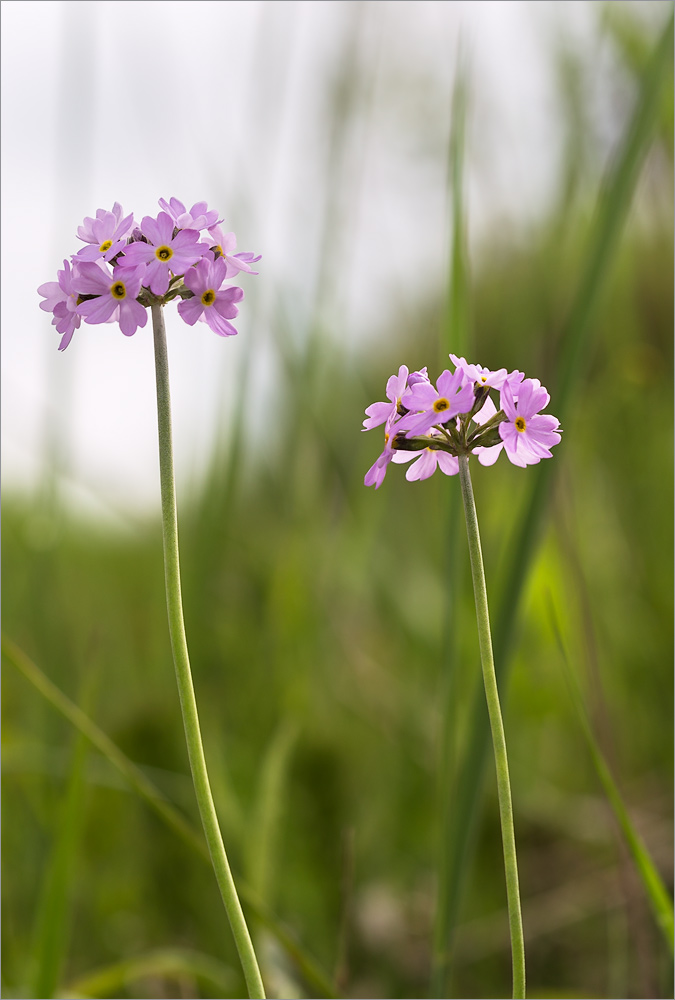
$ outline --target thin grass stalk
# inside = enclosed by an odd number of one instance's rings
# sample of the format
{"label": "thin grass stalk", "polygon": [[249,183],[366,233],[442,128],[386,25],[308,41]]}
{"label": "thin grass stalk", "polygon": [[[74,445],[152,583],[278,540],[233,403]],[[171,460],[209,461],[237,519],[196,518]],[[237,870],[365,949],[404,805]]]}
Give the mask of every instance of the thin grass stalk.
{"label": "thin grass stalk", "polygon": [[552,600],[550,610],[553,628],[565,667],[565,677],[579,724],[585,737],[596,773],[615,816],[617,823],[641,880],[655,919],[671,955],[674,949],[675,920],[673,902],[643,841],[633,824],[611,770],[594,732],[579,683],[572,670],[562,637]]}
{"label": "thin grass stalk", "polygon": [[82,734],[77,733],[74,742],[68,780],[62,804],[57,814],[56,836],[44,877],[35,924],[33,952],[35,964],[29,990],[29,996],[48,998],[55,996],[66,957],[71,926],[70,900],[73,874],[82,826],[85,767],[89,746]]}
{"label": "thin grass stalk", "polygon": [[513,1000],[524,1000],[526,986],[524,945],[512,803],[505,735],[500,705],[492,646],[486,584],[477,516],[467,455],[461,455],[458,460],[463,504],[465,515],[475,600],[481,660],[495,762],[506,881],[513,973]]}
{"label": "thin grass stalk", "polygon": [[130,984],[147,977],[188,976],[194,979],[205,980],[221,991],[221,995],[230,994],[235,986],[235,974],[231,967],[205,954],[185,949],[161,949],[108,965],[85,973],[70,982],[67,988],[59,996],[69,1000],[80,997],[98,997],[119,995],[129,991]]}
{"label": "thin grass stalk", "polygon": [[[560,338],[557,368],[560,374],[552,393],[560,423],[564,426],[576,390],[583,378],[591,341],[590,323],[613,262],[621,231],[626,219],[640,171],[656,128],[660,101],[672,75],[673,39],[673,19],[671,15],[650,59],[633,116],[627,127],[620,150],[609,171],[601,192],[596,216],[581,269],[578,289]],[[529,501],[525,504],[519,528],[515,531],[505,582],[501,588],[494,631],[494,647],[499,678],[505,691],[521,595],[535,553],[553,476],[553,463],[545,462],[528,473],[533,481]],[[453,934],[457,924],[462,895],[470,869],[482,798],[483,779],[489,748],[490,733],[482,697],[476,697],[469,729],[469,743],[463,760],[456,792],[455,811],[461,818],[454,831],[448,880],[452,896],[449,913],[449,933]]]}
{"label": "thin grass stalk", "polygon": [[260,1000],[265,996],[260,970],[226,855],[211,791],[203,748],[196,701],[192,679],[183,618],[180,577],[177,514],[174,475],[167,346],[163,313],[161,305],[152,305],[157,394],[161,497],[166,589],[170,636],[190,764],[196,796],[213,867],[238,951],[250,998]]}

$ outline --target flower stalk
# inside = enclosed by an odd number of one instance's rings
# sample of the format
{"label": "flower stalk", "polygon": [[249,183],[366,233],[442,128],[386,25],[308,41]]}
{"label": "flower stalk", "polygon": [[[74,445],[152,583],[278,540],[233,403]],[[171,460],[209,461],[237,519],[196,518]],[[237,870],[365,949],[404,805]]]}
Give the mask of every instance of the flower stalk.
{"label": "flower stalk", "polygon": [[175,491],[167,347],[163,310],[159,303],[151,306],[154,339],[158,416],[161,499],[166,591],[169,628],[192,778],[204,830],[216,878],[235,940],[250,998],[265,998],[265,992],[255,953],[226,855],[211,791],[202,743],[197,706],[192,679],[183,618],[180,577],[177,514]]}
{"label": "flower stalk", "polygon": [[485,577],[477,516],[467,455],[460,455],[459,460],[459,472],[466,523],[474,592],[482,668],[494,751],[505,870],[513,973],[513,1000],[524,1000],[526,985],[524,945],[512,803],[505,735],[494,665]]}

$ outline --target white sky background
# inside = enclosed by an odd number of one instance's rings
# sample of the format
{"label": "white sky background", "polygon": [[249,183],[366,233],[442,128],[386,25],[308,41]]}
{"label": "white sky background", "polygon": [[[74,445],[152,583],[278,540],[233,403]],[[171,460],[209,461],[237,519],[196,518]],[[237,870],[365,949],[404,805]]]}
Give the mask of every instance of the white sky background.
{"label": "white sky background", "polygon": [[[598,87],[589,97],[602,111],[604,62],[612,57],[596,48],[599,5],[586,0],[543,2],[408,0],[240,0],[236,2],[6,2],[2,3],[2,464],[5,490],[37,486],[48,454],[58,448],[66,470],[65,495],[119,509],[141,509],[157,503],[158,471],[151,324],[126,339],[116,325],[80,326],[66,352],[57,353],[59,336],[38,306],[37,285],[54,280],[63,260],[84,245],[74,235],[83,218],[118,201],[138,219],[159,212],[158,197],[208,201],[237,233],[239,248],[263,254],[258,278],[244,276],[238,337],[223,341],[200,322],[191,329],[166,307],[178,476],[198,476],[208,458],[218,420],[226,412],[247,341],[253,341],[261,394],[274,379],[274,305],[281,287],[305,322],[314,294],[324,188],[329,181],[329,83],[355,50],[366,72],[371,101],[359,110],[346,157],[355,182],[346,190],[344,230],[334,235],[338,267],[331,327],[353,347],[384,332],[388,320],[416,301],[422,288],[435,288],[445,267],[447,224],[445,163],[450,95],[460,34],[471,70],[472,105],[468,155],[468,194],[473,246],[498,218],[527,223],[544,209],[555,189],[561,141],[552,43],[562,35],[596,62]],[[639,4],[662,21],[664,3]]]}

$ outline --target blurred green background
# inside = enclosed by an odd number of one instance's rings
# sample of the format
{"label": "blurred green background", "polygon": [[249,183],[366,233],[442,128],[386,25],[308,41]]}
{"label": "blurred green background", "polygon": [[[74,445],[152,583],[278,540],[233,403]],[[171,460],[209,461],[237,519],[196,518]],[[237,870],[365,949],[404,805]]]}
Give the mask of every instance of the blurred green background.
{"label": "blurred green background", "polygon": [[[209,766],[233,870],[287,927],[345,997],[428,996],[441,827],[438,788],[448,616],[452,615],[454,765],[460,773],[481,678],[472,595],[462,535],[447,534],[450,497],[459,484],[442,476],[410,485],[393,465],[378,492],[363,487],[363,475],[382,449],[378,430],[361,435],[363,413],[401,363],[439,375],[460,328],[468,356],[483,365],[521,369],[554,391],[570,355],[564,339],[577,302],[596,297],[577,357],[540,535],[519,603],[505,713],[519,854],[530,997],[658,997],[672,995],[671,961],[594,769],[565,679],[572,669],[583,690],[595,737],[612,769],[630,814],[668,888],[672,889],[673,102],[671,64],[654,103],[656,111],[621,232],[604,253],[605,269],[584,292],[600,211],[672,5],[666,2],[651,23],[638,18],[631,4],[608,4],[595,29],[616,62],[616,133],[608,147],[585,102],[583,69],[569,50],[550,45],[559,70],[561,155],[557,194],[544,217],[517,227],[496,219],[468,260],[462,224],[463,132],[455,121],[454,146],[437,145],[449,176],[447,232],[456,265],[434,289],[423,286],[412,310],[384,302],[380,327],[363,347],[343,346],[333,281],[352,169],[341,145],[368,95],[369,77],[348,67],[333,82],[333,165],[320,210],[326,228],[313,294],[296,299],[267,272],[255,279],[272,287],[275,393],[263,394],[264,431],[250,448],[245,406],[256,393],[255,359],[243,353],[235,418],[220,428],[206,476],[180,485],[178,497],[186,625]],[[28,996],[48,965],[56,996],[240,997],[244,987],[212,871],[9,660],[3,668],[3,996]],[[6,488],[3,506],[3,631],[87,714],[196,827],[197,823],[167,632],[159,518],[128,514],[116,529],[79,515],[60,501],[51,472],[27,495]],[[498,812],[491,764],[460,910],[452,974],[454,997],[507,996],[510,964]],[[503,603],[512,545],[538,469],[518,470],[502,457],[494,468],[472,466],[490,598]],[[271,931],[247,908],[272,996],[323,996]],[[467,134],[472,118],[470,67],[465,75]],[[462,583],[450,612],[448,584],[457,577]]]}

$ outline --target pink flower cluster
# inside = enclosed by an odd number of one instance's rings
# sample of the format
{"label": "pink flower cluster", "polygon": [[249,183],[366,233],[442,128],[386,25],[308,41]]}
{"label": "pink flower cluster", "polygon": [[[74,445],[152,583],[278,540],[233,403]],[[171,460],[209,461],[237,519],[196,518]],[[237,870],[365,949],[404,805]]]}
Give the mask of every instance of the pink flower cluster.
{"label": "pink flower cluster", "polygon": [[[363,429],[368,430],[384,424],[384,450],[365,475],[365,485],[379,487],[384,480],[389,462],[411,462],[405,477],[410,481],[428,479],[439,467],[447,476],[459,473],[459,455],[476,454],[480,464],[493,465],[503,448],[512,464],[524,467],[551,456],[550,448],[561,441],[559,422],[554,416],[540,413],[548,404],[551,396],[537,379],[525,378],[523,372],[492,371],[450,354],[456,371],[445,370],[433,386],[425,369],[410,373],[406,365],[388,379],[386,390],[388,402],[377,402],[367,408]],[[498,410],[490,394],[498,391],[500,406]]]}
{"label": "pink flower cluster", "polygon": [[155,219],[147,215],[137,227],[132,214],[125,216],[120,205],[115,203],[111,211],[97,210],[95,218],[86,217],[76,236],[85,244],[57,273],[57,280],[40,285],[37,292],[44,298],[39,307],[53,314],[52,323],[61,335],[59,350],[65,350],[82,320],[89,324],[118,322],[124,335],[131,336],[147,323],[147,307],[179,298],[178,312],[189,326],[201,320],[220,336],[236,335],[237,331],[230,321],[238,315],[237,304],[245,295],[241,288],[222,283],[240,272],[258,274],[250,266],[261,258],[249,252],[236,253],[235,233],[223,233],[217,211],[208,209],[206,202],[197,202],[189,211],[175,198],[159,200],[161,210]]}

